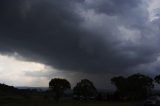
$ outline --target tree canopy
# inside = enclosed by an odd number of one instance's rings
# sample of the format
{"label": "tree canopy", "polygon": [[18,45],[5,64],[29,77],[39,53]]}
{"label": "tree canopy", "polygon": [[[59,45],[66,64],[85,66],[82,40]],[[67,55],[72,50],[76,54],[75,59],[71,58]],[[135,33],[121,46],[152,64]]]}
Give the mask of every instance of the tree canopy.
{"label": "tree canopy", "polygon": [[154,79],[156,83],[160,84],[160,75],[157,75]]}
{"label": "tree canopy", "polygon": [[50,90],[54,92],[54,96],[56,101],[58,102],[60,98],[60,96],[62,96],[65,90],[72,88],[71,87],[70,83],[68,83],[70,82],[65,79],[55,78],[53,80],[52,78],[50,82],[49,83],[49,88],[52,89]]}
{"label": "tree canopy", "polygon": [[130,76],[126,78],[125,78],[121,76],[115,77],[111,79],[111,82],[115,85],[117,89],[117,93],[122,97],[126,97],[132,99],[142,99],[146,97],[147,97],[147,95],[152,91],[150,90],[154,87],[153,80],[153,79],[147,76],[140,74],[135,74]]}
{"label": "tree canopy", "polygon": [[74,95],[79,96],[77,97],[82,97],[86,98],[93,97],[96,95],[97,91],[94,85],[91,81],[87,79],[84,79],[79,82],[77,84],[73,89]]}

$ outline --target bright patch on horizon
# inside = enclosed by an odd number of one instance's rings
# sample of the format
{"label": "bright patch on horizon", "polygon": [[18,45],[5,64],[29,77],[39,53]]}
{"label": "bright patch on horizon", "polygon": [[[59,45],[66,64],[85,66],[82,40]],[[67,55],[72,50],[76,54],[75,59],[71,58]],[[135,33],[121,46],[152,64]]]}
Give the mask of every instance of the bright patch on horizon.
{"label": "bright patch on horizon", "polygon": [[47,73],[48,71],[48,66],[44,65],[46,64],[41,64],[41,63],[25,61],[16,59],[16,57],[12,56],[0,55],[0,83],[3,83],[15,86],[47,86],[48,82],[48,80],[46,76],[35,77],[31,75],[26,75],[27,72],[35,73],[39,74],[37,73]]}

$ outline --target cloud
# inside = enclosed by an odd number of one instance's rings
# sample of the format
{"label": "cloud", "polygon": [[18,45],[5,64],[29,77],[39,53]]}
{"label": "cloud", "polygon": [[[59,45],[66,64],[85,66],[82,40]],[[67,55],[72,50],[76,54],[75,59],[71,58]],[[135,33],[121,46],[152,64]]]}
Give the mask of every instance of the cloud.
{"label": "cloud", "polygon": [[16,51],[21,55],[26,58],[30,61],[37,61],[54,67],[59,70],[75,72],[98,73],[108,73],[112,74],[117,73],[131,73],[129,71],[142,64],[149,64],[155,62],[159,53],[159,38],[158,34],[159,32],[159,28],[158,24],[150,21],[148,9],[149,1],[139,0],[128,1],[128,0],[57,0],[34,0],[36,1],[28,0],[23,1],[19,0],[15,1],[7,0],[0,0],[0,15],[1,13],[0,22],[0,48],[1,53],[12,53]]}
{"label": "cloud", "polygon": [[[46,65],[34,62],[30,62],[22,61],[16,59],[15,56],[12,56],[0,55],[0,79],[1,83],[3,83],[16,86],[45,86],[47,85],[49,80],[47,76],[48,74],[47,75],[45,74],[42,76],[38,76],[38,77],[31,75],[33,76],[28,76],[26,75],[26,71],[29,72],[40,74],[41,73],[48,73],[48,70],[49,66],[46,66]],[[53,68],[52,71],[52,72],[56,72]]]}
{"label": "cloud", "polygon": [[100,12],[105,13],[111,15],[123,15],[127,13],[129,12],[127,11],[133,10],[131,9],[137,8],[140,4],[141,6],[142,0],[136,0],[132,1],[124,0],[117,0],[119,1],[115,0],[85,0],[85,2],[86,6],[90,8],[94,8],[97,12]]}

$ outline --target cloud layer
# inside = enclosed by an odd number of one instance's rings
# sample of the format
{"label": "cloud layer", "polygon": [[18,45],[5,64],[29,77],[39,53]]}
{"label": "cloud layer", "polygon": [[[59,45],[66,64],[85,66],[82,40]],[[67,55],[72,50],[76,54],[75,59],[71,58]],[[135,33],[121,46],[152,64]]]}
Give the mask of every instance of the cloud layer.
{"label": "cloud layer", "polygon": [[159,44],[160,40],[159,33],[159,18],[153,18],[154,20],[150,19],[149,5],[151,1],[147,0],[135,0],[131,1],[127,0],[53,0],[18,0],[14,1],[10,0],[1,0],[0,3],[0,53],[12,53],[17,52],[28,60],[41,62],[50,65],[59,70],[76,72],[97,73],[109,73],[113,74],[139,72],[151,73],[151,70],[158,74],[159,66],[159,50],[160,52]]}

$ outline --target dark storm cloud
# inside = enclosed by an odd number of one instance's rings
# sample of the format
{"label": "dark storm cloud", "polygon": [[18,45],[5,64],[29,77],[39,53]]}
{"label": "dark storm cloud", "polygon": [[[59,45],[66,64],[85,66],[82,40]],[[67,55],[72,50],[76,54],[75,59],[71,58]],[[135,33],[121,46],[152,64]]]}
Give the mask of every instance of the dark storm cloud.
{"label": "dark storm cloud", "polygon": [[[30,60],[43,62],[52,66],[58,69],[75,71],[88,72],[116,73],[125,72],[142,64],[150,63],[156,60],[158,51],[157,46],[157,42],[160,40],[155,41],[156,34],[154,29],[150,28],[150,24],[146,22],[147,20],[147,12],[146,8],[143,4],[142,0],[131,0],[133,1],[125,0],[74,0],[34,0],[0,0],[0,51],[3,53],[17,52]],[[147,43],[149,40],[150,44]]]}

